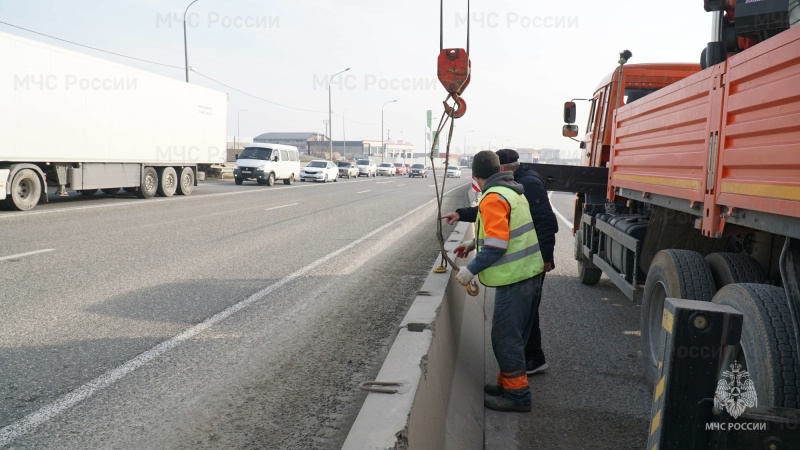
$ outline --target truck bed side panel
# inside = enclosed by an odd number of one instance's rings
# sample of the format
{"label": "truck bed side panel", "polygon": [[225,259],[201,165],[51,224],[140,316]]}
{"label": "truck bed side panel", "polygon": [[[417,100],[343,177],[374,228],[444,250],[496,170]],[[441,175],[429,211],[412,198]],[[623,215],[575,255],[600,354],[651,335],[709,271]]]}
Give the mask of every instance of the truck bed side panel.
{"label": "truck bed side panel", "polygon": [[701,202],[703,198],[708,149],[708,135],[710,126],[713,71],[707,70],[695,74],[639,100],[620,108],[615,118],[617,122],[612,139],[612,151],[609,178],[609,199],[614,197],[614,188],[619,187]]}
{"label": "truck bed side panel", "polygon": [[720,167],[718,171],[718,205],[800,218],[800,27],[796,27],[729,59],[726,86],[727,97],[723,113],[723,127],[720,148]]}

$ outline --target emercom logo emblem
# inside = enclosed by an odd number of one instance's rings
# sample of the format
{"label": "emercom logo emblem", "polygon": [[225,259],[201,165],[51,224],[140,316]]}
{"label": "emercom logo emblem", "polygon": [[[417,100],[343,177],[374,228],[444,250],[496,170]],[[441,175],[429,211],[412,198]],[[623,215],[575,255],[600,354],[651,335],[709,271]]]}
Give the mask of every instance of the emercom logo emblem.
{"label": "emercom logo emblem", "polygon": [[726,370],[722,373],[722,377],[717,384],[714,400],[714,407],[720,409],[724,409],[735,419],[739,417],[747,408],[757,407],[757,395],[754,383],[751,380],[747,371],[741,371],[742,366],[736,361],[730,365],[731,371]]}

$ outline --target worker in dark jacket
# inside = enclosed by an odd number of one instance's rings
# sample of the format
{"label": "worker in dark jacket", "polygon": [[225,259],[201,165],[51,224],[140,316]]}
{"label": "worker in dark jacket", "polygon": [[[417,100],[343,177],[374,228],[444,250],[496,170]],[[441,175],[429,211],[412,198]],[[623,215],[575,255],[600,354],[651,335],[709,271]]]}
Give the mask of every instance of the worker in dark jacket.
{"label": "worker in dark jacket", "polygon": [[[515,150],[507,149],[501,149],[496,152],[501,164],[501,171],[514,171],[514,181],[524,186],[524,194],[530,206],[530,211],[538,238],[545,266],[545,273],[550,271],[555,267],[554,258],[555,236],[558,230],[558,222],[550,204],[546,188],[540,175],[531,168],[521,166],[519,162],[519,155]],[[534,321],[526,345],[526,371],[528,375],[544,372],[549,368],[542,349],[542,344],[538,310],[534,316]],[[446,214],[443,218],[449,224],[453,224],[458,221],[475,222],[478,211],[477,207],[458,208],[455,212]],[[539,304],[541,299],[537,297],[535,304]],[[537,290],[537,294],[541,295],[542,290]]]}

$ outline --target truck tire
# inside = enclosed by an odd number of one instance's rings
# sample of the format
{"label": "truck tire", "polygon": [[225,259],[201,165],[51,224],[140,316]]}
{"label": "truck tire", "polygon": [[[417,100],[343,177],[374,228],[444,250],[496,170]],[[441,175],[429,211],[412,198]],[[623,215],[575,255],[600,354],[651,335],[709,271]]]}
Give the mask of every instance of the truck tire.
{"label": "truck tire", "polygon": [[173,167],[163,167],[158,170],[158,174],[159,180],[157,192],[159,196],[170,197],[174,195],[177,189],[178,183],[179,183],[177,173]]}
{"label": "truck tire", "polygon": [[152,167],[149,166],[144,168],[142,175],[141,185],[137,191],[137,196],[142,199],[149,199],[155,196],[159,188],[158,175],[157,171]]}
{"label": "truck tire", "polygon": [[800,403],[800,373],[797,350],[794,345],[794,328],[783,288],[761,284],[728,284],[714,296],[713,303],[730,306],[743,314],[743,322],[741,339],[737,354],[732,354],[729,361],[723,361],[722,370],[729,370],[734,361],[742,365],[744,370],[748,371],[756,389],[759,407],[766,406],[797,408]]}
{"label": "truck tire", "polygon": [[109,195],[113,195],[117,194],[120,190],[122,188],[105,188],[101,189],[102,192]]}
{"label": "truck tire", "polygon": [[764,284],[766,281],[766,275],[763,269],[755,259],[745,254],[724,252],[708,254],[705,258],[714,278],[717,290],[722,289],[726,285],[738,283],[747,283]]}
{"label": "truck tire", "polygon": [[581,228],[575,236],[575,257],[577,261],[578,273],[579,278],[582,284],[593,286],[598,284],[602,276],[602,270],[596,267],[589,261],[587,261],[585,255],[581,252],[583,232],[583,228]]}
{"label": "truck tire", "polygon": [[268,186],[273,186],[275,182],[275,177],[274,173],[270,173],[265,183]]}
{"label": "truck tire", "polygon": [[195,184],[195,176],[194,169],[190,167],[183,167],[180,173],[176,193],[179,195],[190,195],[193,191]]}
{"label": "truck tire", "polygon": [[38,204],[42,191],[41,181],[38,175],[32,169],[22,169],[15,174],[11,182],[10,190],[10,194],[1,204],[7,209],[21,211],[27,211],[32,209]]}
{"label": "truck tire", "polygon": [[672,298],[705,301],[711,301],[716,291],[714,280],[710,269],[700,253],[688,250],[669,249],[658,252],[654,258],[647,276],[642,298],[641,317],[642,360],[644,365],[646,380],[652,387],[658,378],[658,366],[663,354],[663,334],[662,321],[665,298]]}
{"label": "truck tire", "polygon": [[291,185],[294,183],[295,179],[295,177],[293,173],[291,173],[289,178],[283,180],[285,185]]}

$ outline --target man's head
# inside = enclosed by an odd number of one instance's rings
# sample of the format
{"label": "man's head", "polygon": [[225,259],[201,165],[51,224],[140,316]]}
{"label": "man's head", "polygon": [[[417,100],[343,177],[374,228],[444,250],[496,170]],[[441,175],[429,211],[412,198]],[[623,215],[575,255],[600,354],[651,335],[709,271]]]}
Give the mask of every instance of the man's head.
{"label": "man's head", "polygon": [[500,172],[500,162],[498,156],[494,152],[487,150],[483,150],[474,155],[472,166],[472,174],[482,188],[483,181],[484,181],[493,175]]}
{"label": "man's head", "polygon": [[510,171],[514,172],[520,166],[519,159],[519,153],[512,149],[501,149],[496,151],[503,171]]}

